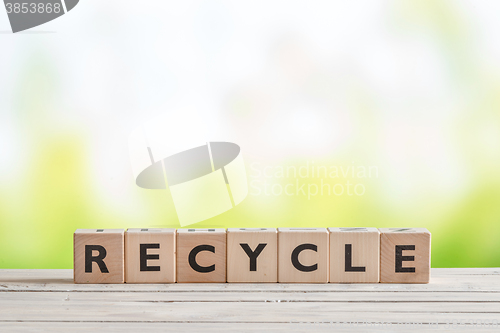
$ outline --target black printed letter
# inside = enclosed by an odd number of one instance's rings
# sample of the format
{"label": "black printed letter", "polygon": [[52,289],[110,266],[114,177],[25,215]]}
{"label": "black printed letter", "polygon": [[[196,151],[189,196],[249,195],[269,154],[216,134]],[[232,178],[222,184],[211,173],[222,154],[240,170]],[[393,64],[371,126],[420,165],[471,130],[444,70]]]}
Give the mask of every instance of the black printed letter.
{"label": "black printed letter", "polygon": [[204,251],[209,251],[215,253],[215,247],[211,245],[199,245],[192,249],[190,253],[189,254],[189,259],[188,257],[189,264],[193,270],[194,270],[201,273],[206,273],[211,272],[215,270],[215,264],[206,267],[198,265],[196,261],[196,256],[199,252]]}
{"label": "black printed letter", "polygon": [[310,266],[305,266],[300,263],[298,259],[299,254],[304,250],[312,250],[316,252],[317,252],[317,245],[311,244],[301,244],[294,249],[291,255],[291,260],[294,267],[298,270],[304,272],[309,272],[317,270],[318,266],[319,265],[315,264]]}
{"label": "black printed letter", "polygon": [[[102,273],[109,273],[109,272],[103,260],[106,257],[107,253],[106,249],[103,246],[99,245],[85,245],[85,273],[92,273],[92,262],[96,262],[98,265],[101,272]],[[99,253],[95,258],[92,254],[93,251],[98,251]]]}
{"label": "black printed letter", "polygon": [[159,254],[147,254],[147,249],[149,248],[154,249],[158,249],[160,248],[160,244],[156,243],[157,244],[151,243],[153,244],[140,244],[140,271],[160,271],[160,266],[148,266],[147,261],[148,260],[158,260],[159,258]]}
{"label": "black printed letter", "polygon": [[415,271],[415,267],[402,267],[402,262],[405,261],[415,261],[414,256],[403,256],[402,253],[403,250],[415,250],[415,245],[396,245],[395,250],[395,269],[396,273],[414,273]]}
{"label": "black printed letter", "polygon": [[256,247],[255,251],[252,251],[248,244],[244,243],[240,243],[240,245],[243,249],[250,259],[250,271],[256,271],[257,269],[257,258],[260,254],[267,244],[265,243],[261,243]]}
{"label": "black printed letter", "polygon": [[352,244],[345,244],[345,271],[348,272],[365,272],[366,268],[364,266],[360,266],[352,267]]}

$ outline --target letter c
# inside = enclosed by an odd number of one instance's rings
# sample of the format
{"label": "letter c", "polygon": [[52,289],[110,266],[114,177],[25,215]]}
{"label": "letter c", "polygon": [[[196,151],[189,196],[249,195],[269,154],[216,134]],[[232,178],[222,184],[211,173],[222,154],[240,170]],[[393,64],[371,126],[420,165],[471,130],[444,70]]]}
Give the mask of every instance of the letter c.
{"label": "letter c", "polygon": [[188,259],[190,265],[192,269],[198,272],[203,273],[207,273],[211,272],[215,270],[215,264],[214,264],[210,266],[200,266],[196,261],[196,257],[199,252],[204,251],[209,251],[213,253],[215,253],[215,247],[211,245],[198,245],[190,251]]}
{"label": "letter c", "polygon": [[317,245],[313,244],[311,244],[305,243],[307,244],[302,244],[296,247],[293,251],[291,255],[291,261],[294,267],[298,270],[304,272],[311,272],[317,270],[318,266],[318,264],[311,265],[309,266],[305,266],[300,263],[298,259],[299,254],[304,250],[311,250],[317,252]]}

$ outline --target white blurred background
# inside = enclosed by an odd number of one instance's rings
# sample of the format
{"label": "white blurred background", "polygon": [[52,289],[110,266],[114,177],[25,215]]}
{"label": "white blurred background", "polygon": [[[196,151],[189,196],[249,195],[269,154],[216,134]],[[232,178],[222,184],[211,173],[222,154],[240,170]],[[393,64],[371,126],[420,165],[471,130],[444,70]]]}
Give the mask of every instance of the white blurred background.
{"label": "white blurred background", "polygon": [[[327,165],[377,165],[379,177],[365,180],[366,194],[362,197],[323,197],[319,198],[253,196],[232,211],[199,225],[234,226],[423,226],[433,233],[433,266],[500,266],[500,248],[496,245],[500,230],[500,60],[500,1],[169,1],[81,0],[77,7],[57,20],[18,34],[11,34],[6,12],[0,11],[0,253],[17,249],[15,258],[0,258],[0,267],[71,267],[71,233],[77,228],[105,227],[178,226],[169,193],[141,190],[135,186],[128,155],[127,137],[137,124],[159,117],[171,120],[158,126],[183,136],[204,126],[240,145],[247,165],[301,165],[309,161]],[[178,124],[193,123],[192,127]]]}

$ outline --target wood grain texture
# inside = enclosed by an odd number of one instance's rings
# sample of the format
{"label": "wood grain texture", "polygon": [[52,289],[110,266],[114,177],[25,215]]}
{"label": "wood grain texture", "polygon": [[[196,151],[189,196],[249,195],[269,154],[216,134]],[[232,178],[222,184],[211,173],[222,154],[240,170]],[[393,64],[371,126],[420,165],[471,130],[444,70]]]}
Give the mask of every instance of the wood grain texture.
{"label": "wood grain texture", "polygon": [[375,283],[379,282],[380,253],[380,233],[377,228],[329,228],[330,250],[330,277],[329,281],[332,283]]}
{"label": "wood grain texture", "polygon": [[[226,282],[226,229],[177,229],[177,282],[183,283],[198,282],[196,283],[211,282]],[[195,270],[189,259],[191,253],[195,262],[202,269],[208,269],[213,266],[213,271],[201,272]],[[193,250],[200,246],[208,246],[215,252],[205,249],[201,250],[194,256]]]}
{"label": "wood grain texture", "polygon": [[[176,282],[176,229],[146,228],[140,229],[128,229],[125,234],[125,279],[126,283],[171,283]],[[141,245],[143,246],[142,254],[147,260],[143,260],[142,271],[141,268]],[[145,251],[144,247],[149,247]],[[158,260],[154,257],[158,255]]]}
{"label": "wood grain texture", "polygon": [[[74,283],[124,283],[124,229],[77,229],[74,234]],[[90,257],[96,257],[91,261],[90,272],[86,270],[86,255]],[[100,266],[98,262],[103,262]],[[102,260],[98,259],[102,256]]]}
{"label": "wood grain texture", "polygon": [[[273,228],[231,228],[227,230],[227,282],[277,282],[277,230]],[[246,252],[243,246],[248,246],[246,249],[251,251],[256,254],[260,250],[254,262],[255,267],[252,266],[252,260]],[[265,244],[263,248],[259,248],[260,244]]]}
{"label": "wood grain texture", "polygon": [[[427,229],[423,228],[380,228],[381,235],[380,239],[381,245],[380,256],[381,254],[380,265],[380,283],[428,283],[430,280],[430,261],[431,234]],[[398,257],[400,258],[398,264]]]}
{"label": "wood grain texture", "polygon": [[[278,228],[278,281],[281,283],[327,283],[329,270],[329,245],[328,232],[326,228]],[[300,252],[300,247],[305,245],[311,245],[315,246],[315,250],[309,248],[305,248]],[[298,269],[299,265],[303,266],[308,270],[302,270]],[[298,253],[298,257],[293,255]]]}
{"label": "wood grain texture", "polygon": [[72,270],[0,270],[0,332],[48,331],[53,332],[163,332],[167,331],[198,332],[242,331],[331,332],[358,332],[445,331],[496,332],[500,330],[498,320],[500,313],[500,268],[478,268],[474,269],[433,269],[430,284],[238,284],[218,283],[214,284],[73,284]]}
{"label": "wood grain texture", "polygon": [[486,294],[496,293],[500,295],[500,268],[441,268],[432,270],[430,284],[328,284],[328,288],[321,284],[230,284],[226,283],[208,284],[204,283],[196,284],[107,284],[103,285],[93,284],[73,284],[73,270],[55,269],[35,269],[31,270],[11,269],[0,269],[0,291],[19,293],[28,292],[51,292],[62,293],[67,292],[88,293],[105,291],[111,293],[134,292],[132,293],[190,292],[211,293],[220,291],[234,293],[244,292],[253,293],[267,292],[290,293],[333,293],[337,295],[354,292],[358,292],[367,295],[383,292],[401,293],[424,293],[431,295],[438,293],[449,293],[455,297],[461,293],[465,294],[470,292]]}

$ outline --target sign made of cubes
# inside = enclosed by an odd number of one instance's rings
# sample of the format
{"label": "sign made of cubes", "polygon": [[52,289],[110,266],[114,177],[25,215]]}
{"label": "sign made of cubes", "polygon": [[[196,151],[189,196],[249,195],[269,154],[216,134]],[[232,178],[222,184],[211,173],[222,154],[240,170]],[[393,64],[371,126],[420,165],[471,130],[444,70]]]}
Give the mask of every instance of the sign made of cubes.
{"label": "sign made of cubes", "polygon": [[79,229],[74,234],[74,283],[226,283],[255,283],[260,282],[277,283],[428,283],[430,278],[430,254],[431,234],[427,229],[419,228],[233,228],[229,229],[111,229]]}

